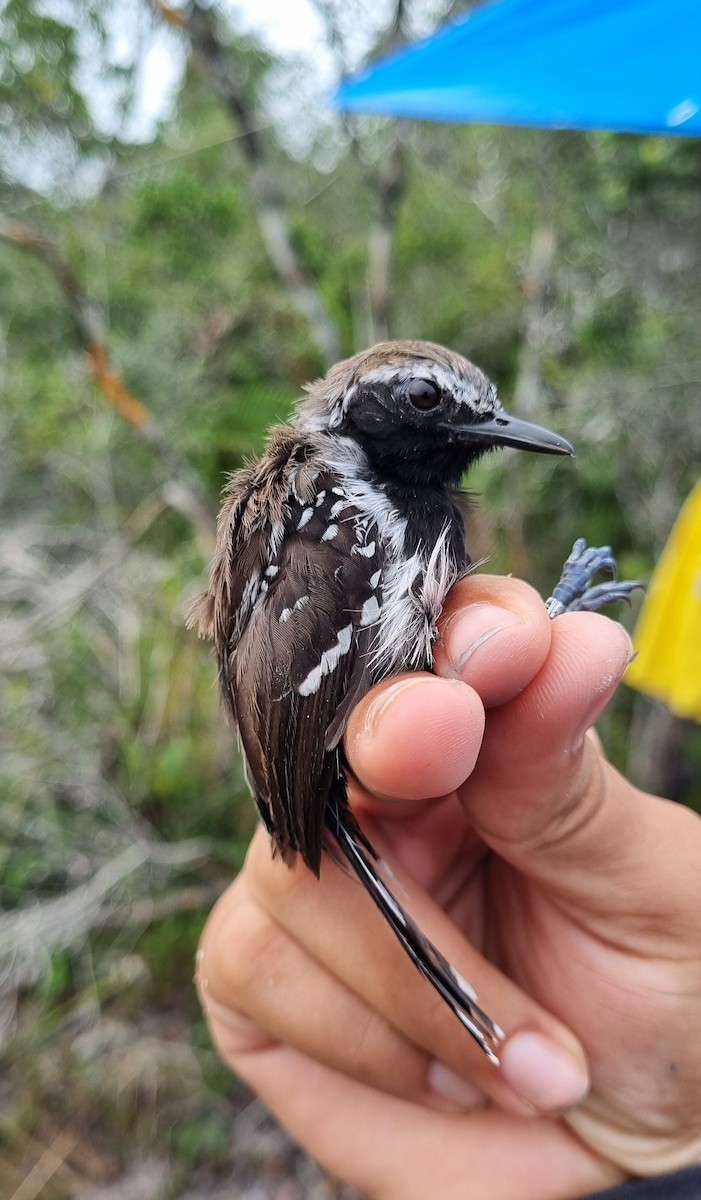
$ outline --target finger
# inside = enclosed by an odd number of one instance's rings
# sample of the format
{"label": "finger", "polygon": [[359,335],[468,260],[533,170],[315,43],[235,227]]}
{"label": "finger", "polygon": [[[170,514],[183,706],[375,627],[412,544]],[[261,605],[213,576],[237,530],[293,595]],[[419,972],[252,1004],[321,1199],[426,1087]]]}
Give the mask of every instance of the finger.
{"label": "finger", "polygon": [[[638,929],[641,941],[670,938],[677,943],[692,936],[696,916],[687,900],[696,885],[701,847],[701,821],[692,811],[638,791],[599,755],[587,732],[615,691],[631,655],[630,639],[621,626],[598,614],[575,613],[554,620],[550,654],[541,672],[516,699],[491,713],[477,767],[459,795],[471,823],[500,857],[518,868],[525,876],[569,903],[577,918],[598,916],[609,930],[620,918],[645,916],[644,928]],[[621,925],[619,932],[629,938],[630,925]]]}
{"label": "finger", "polygon": [[[658,904],[661,896],[679,895],[679,871],[686,869],[680,835],[694,824],[683,811],[669,813],[655,798],[642,795],[601,760],[584,736],[615,690],[630,657],[630,642],[623,628],[601,616],[579,612],[553,621],[551,651],[543,670],[516,699],[491,713],[478,765],[461,793],[471,821],[496,852],[530,877],[589,908],[598,898],[607,915],[642,901],[638,880],[653,873],[663,892],[645,893],[645,905]],[[690,870],[699,843],[695,837],[687,865]]]}
{"label": "finger", "polygon": [[418,673],[396,677],[377,686],[356,708],[350,718],[345,743],[351,769],[369,792],[401,802],[402,809],[414,807],[411,802],[448,794],[461,784],[472,770],[479,754],[484,727],[484,708],[476,692],[457,680],[438,679],[431,675]]}
{"label": "finger", "polygon": [[[519,581],[476,575],[460,582],[452,591],[441,620],[441,635],[435,647],[434,666],[441,679],[426,675],[402,676],[379,685],[356,707],[349,722],[345,744],[351,768],[371,794],[410,802],[447,794],[460,785],[472,771],[480,746],[484,723],[483,708],[503,703],[514,696],[538,673],[547,656],[552,631],[542,600],[534,590]],[[479,692],[479,701],[471,689],[460,687],[458,679]],[[393,815],[404,815],[405,807],[394,810]]]}
{"label": "finger", "polygon": [[563,1196],[584,1195],[619,1182],[621,1174],[593,1154],[560,1123],[542,1119],[524,1123],[519,1117],[493,1111],[471,1113],[467,1116],[433,1112],[413,1103],[387,1096],[342,1075],[288,1047],[276,1045],[246,1055],[235,1051],[226,1057],[235,1071],[254,1089],[289,1132],[327,1171],[376,1200],[422,1200],[435,1195],[451,1200],[562,1200]]}
{"label": "finger", "polygon": [[268,916],[249,894],[245,871],[219,900],[206,925],[199,950],[196,983],[217,1047],[224,1057],[261,1049],[277,1041],[291,1046],[307,1056],[372,1087],[431,1107],[473,1107],[484,1102],[484,1095],[466,1083],[440,1071],[425,1052],[315,960]]}
{"label": "finger", "polygon": [[[592,869],[599,871],[607,854],[617,861],[624,829],[631,817],[630,806],[633,789],[623,789],[623,822],[617,819],[618,805],[607,804],[599,758],[585,747],[584,736],[617,687],[630,656],[630,642],[623,628],[605,618],[591,614],[574,614],[554,620],[550,654],[541,672],[516,699],[491,714],[489,735],[485,740],[484,755],[461,795],[483,837],[507,860],[541,882],[558,881],[569,889],[575,877],[587,876],[586,888],[590,890]],[[490,804],[488,796],[498,791],[500,805]],[[574,873],[563,878],[566,867]]]}
{"label": "finger", "polygon": [[460,581],[451,591],[439,622],[440,636],[434,648],[434,671],[441,676],[460,680],[474,688],[487,708],[504,704],[518,694],[535,676],[545,661],[549,650],[552,626],[541,597],[533,588],[520,580],[491,575],[472,575]]}
{"label": "finger", "polygon": [[497,1104],[526,1116],[538,1111],[558,1111],[580,1101],[588,1088],[586,1065],[578,1042],[559,1022],[484,959],[429,896],[416,889],[395,863],[391,863],[395,889],[423,930],[478,992],[480,1002],[506,1029],[508,1039],[502,1054],[501,1071],[490,1064],[406,955],[362,888],[330,859],[325,860],[318,881],[302,865],[290,870],[278,861],[272,863],[265,839],[255,839],[248,858],[249,887],[256,900],[306,952],[419,1048],[489,1095]]}

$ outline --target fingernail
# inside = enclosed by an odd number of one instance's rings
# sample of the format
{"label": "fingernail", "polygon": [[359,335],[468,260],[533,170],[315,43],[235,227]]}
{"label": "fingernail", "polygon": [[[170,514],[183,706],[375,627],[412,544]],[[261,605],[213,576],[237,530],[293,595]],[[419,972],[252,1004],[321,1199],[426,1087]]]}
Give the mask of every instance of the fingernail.
{"label": "fingernail", "polygon": [[461,1108],[472,1109],[486,1106],[487,1099],[485,1094],[480,1088],[461,1077],[445,1064],[438,1060],[434,1060],[429,1068],[427,1075],[428,1082],[431,1089],[437,1095]]}
{"label": "fingernail", "polygon": [[589,1090],[589,1077],[585,1064],[577,1061],[562,1048],[543,1035],[535,1032],[521,1032],[510,1038],[500,1053],[503,1076],[513,1089],[539,1110],[545,1112],[564,1110],[574,1106],[583,1100]]}
{"label": "fingernail", "polygon": [[[401,681],[387,688],[371,703],[366,713],[362,733],[367,734],[374,734],[377,730],[378,723],[395,701],[408,690],[418,688],[433,689],[437,686],[442,687],[447,683],[457,682],[452,680],[443,680],[439,681],[425,676],[416,676]],[[426,696],[428,701],[428,690]]]}
{"label": "fingernail", "polygon": [[460,675],[465,666],[487,642],[504,630],[521,623],[519,616],[514,612],[492,604],[476,603],[464,609],[448,620],[443,629],[442,638],[445,651],[452,669],[456,676]]}

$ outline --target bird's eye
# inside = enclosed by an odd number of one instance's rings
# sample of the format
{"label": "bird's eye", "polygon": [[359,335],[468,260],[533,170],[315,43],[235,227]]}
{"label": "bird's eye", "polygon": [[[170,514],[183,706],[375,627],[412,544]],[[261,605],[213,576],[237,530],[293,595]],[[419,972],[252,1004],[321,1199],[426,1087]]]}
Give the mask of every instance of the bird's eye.
{"label": "bird's eye", "polygon": [[415,380],[410,385],[408,389],[408,398],[413,407],[421,411],[428,411],[437,407],[441,401],[441,394],[438,388],[432,383],[425,380]]}

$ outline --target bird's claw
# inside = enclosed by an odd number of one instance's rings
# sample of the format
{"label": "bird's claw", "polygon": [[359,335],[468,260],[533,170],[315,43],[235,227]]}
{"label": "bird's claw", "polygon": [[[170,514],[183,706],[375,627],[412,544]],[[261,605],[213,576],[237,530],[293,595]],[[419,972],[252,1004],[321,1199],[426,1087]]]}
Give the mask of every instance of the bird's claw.
{"label": "bird's claw", "polygon": [[[595,612],[607,604],[623,600],[629,601],[634,590],[644,589],[644,584],[638,581],[620,581],[616,578],[617,564],[610,547],[588,547],[585,539],[581,538],[576,541],[570,554],[564,565],[559,582],[546,602],[547,614],[552,618],[566,612],[583,611]],[[612,580],[592,586],[591,580],[602,570],[613,575]]]}

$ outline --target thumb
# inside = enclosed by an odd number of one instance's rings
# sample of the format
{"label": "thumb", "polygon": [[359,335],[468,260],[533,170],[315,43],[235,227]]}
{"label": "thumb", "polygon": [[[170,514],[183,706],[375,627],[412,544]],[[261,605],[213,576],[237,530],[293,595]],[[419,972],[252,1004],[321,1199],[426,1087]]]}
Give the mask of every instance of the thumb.
{"label": "thumb", "polygon": [[630,837],[632,823],[639,823],[641,796],[603,760],[585,734],[614,693],[632,653],[629,637],[621,626],[604,617],[586,612],[562,616],[553,621],[550,651],[543,666],[524,690],[509,702],[489,712],[481,753],[473,774],[460,790],[460,797],[477,832],[501,856],[536,881],[571,897],[574,891],[591,892],[593,870],[600,877],[609,870],[618,883],[627,864],[632,873],[640,871],[640,844]]}

